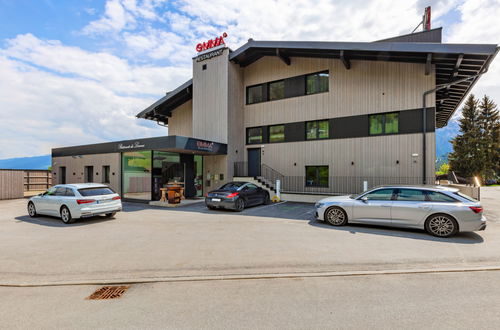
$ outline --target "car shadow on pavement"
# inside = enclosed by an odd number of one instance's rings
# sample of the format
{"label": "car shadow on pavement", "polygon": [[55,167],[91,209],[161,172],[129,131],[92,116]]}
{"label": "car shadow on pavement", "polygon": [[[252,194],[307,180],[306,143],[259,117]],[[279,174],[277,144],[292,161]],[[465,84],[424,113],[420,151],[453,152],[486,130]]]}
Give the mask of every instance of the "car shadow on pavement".
{"label": "car shadow on pavement", "polygon": [[474,232],[466,232],[458,233],[454,236],[449,238],[442,238],[433,236],[422,230],[417,229],[401,228],[380,226],[364,224],[348,224],[345,226],[334,226],[312,218],[308,223],[312,226],[333,230],[350,232],[352,234],[367,234],[397,237],[438,242],[460,244],[477,244],[485,242],[481,236]]}
{"label": "car shadow on pavement", "polygon": [[38,216],[33,218],[27,215],[25,216],[19,216],[14,218],[19,222],[24,222],[42,226],[53,227],[71,227],[88,225],[98,223],[110,221],[115,220],[112,218],[107,218],[103,216],[97,216],[80,219],[76,219],[74,223],[68,224],[63,223],[61,219],[56,217],[46,216]]}

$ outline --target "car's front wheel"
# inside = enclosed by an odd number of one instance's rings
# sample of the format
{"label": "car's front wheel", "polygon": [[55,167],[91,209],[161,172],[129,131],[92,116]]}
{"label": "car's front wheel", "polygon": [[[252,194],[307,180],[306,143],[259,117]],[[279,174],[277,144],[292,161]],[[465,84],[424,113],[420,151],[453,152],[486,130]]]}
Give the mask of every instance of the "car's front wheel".
{"label": "car's front wheel", "polygon": [[36,217],[37,215],[36,208],[33,202],[29,202],[28,205],[28,213],[30,217]]}
{"label": "car's front wheel", "polygon": [[74,222],[74,220],[72,217],[70,210],[65,206],[64,205],[61,209],[60,214],[62,220],[65,224],[69,224]]}
{"label": "car's front wheel", "polygon": [[345,211],[342,208],[333,206],[329,208],[325,211],[324,218],[328,223],[334,226],[342,226],[346,224],[347,224],[347,215]]}
{"label": "car's front wheel", "polygon": [[447,215],[443,214],[435,214],[427,219],[425,226],[426,231],[432,235],[437,237],[441,237],[445,238],[453,236],[458,232],[458,224],[455,219]]}
{"label": "car's front wheel", "polygon": [[239,212],[243,211],[245,207],[245,203],[243,199],[240,198],[235,201],[235,210]]}

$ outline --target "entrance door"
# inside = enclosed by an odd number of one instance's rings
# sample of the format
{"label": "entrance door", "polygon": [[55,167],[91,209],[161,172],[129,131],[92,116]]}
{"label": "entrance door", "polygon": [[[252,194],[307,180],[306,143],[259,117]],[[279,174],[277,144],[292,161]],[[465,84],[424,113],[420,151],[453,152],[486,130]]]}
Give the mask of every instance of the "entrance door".
{"label": "entrance door", "polygon": [[251,148],[253,149],[248,149],[248,176],[253,177],[260,176],[261,174],[261,149],[259,148]]}

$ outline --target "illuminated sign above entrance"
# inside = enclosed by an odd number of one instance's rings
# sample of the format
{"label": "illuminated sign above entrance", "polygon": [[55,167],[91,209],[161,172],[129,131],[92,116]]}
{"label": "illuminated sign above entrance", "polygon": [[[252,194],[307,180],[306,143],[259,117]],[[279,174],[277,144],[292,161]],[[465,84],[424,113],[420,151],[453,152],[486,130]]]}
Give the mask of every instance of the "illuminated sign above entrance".
{"label": "illuminated sign above entrance", "polygon": [[225,32],[219,37],[214,38],[216,39],[211,39],[206,42],[198,43],[196,46],[196,51],[199,52],[203,52],[203,51],[223,45],[225,46],[225,43],[224,38],[228,37],[226,32]]}

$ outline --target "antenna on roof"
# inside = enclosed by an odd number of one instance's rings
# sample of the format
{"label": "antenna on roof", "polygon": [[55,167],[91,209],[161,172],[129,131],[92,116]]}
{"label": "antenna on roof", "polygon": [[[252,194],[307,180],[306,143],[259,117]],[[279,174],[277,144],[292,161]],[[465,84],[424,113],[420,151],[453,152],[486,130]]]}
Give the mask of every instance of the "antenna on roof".
{"label": "antenna on roof", "polygon": [[431,28],[431,6],[429,6],[424,9],[424,15],[422,16],[422,20],[415,28],[412,32],[413,33],[417,30],[420,25],[422,25],[423,29],[423,31],[429,31]]}

